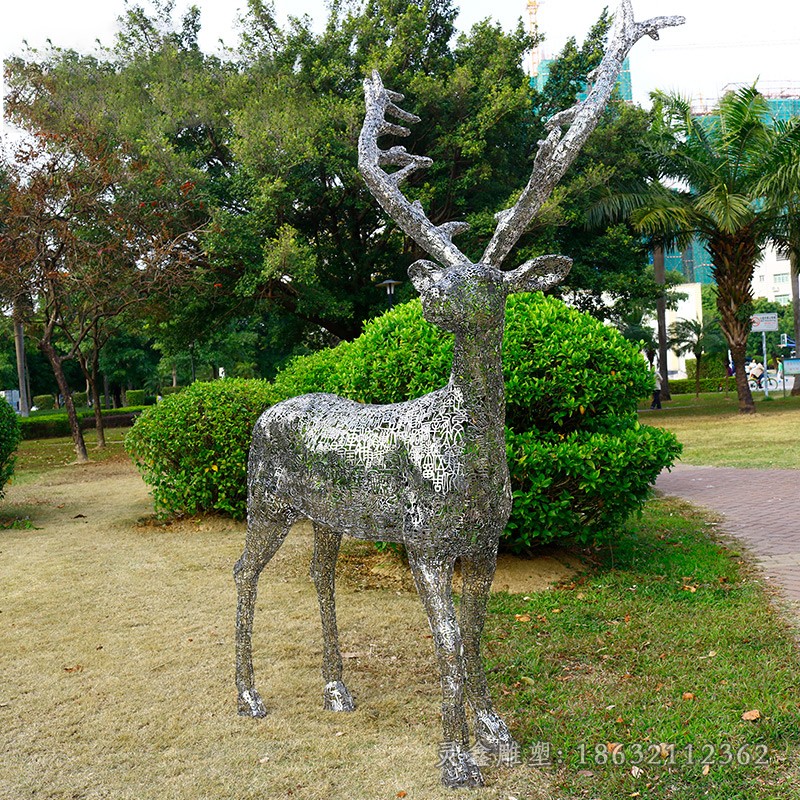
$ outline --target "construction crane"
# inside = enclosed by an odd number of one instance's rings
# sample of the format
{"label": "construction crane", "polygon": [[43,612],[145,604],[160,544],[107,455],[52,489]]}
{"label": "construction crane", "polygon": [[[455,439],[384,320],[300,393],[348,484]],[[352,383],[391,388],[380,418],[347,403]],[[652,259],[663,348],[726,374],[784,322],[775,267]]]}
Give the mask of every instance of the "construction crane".
{"label": "construction crane", "polygon": [[[538,36],[538,10],[545,0],[527,0],[528,28],[528,32],[534,37]],[[531,51],[530,56],[530,73],[532,78],[538,77],[541,58],[541,54],[538,42]]]}

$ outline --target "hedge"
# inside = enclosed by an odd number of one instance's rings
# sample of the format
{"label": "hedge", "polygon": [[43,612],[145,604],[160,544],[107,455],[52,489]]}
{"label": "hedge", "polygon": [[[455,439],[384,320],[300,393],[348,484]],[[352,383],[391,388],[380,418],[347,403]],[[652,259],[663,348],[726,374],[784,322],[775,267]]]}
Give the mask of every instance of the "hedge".
{"label": "hedge", "polygon": [[[504,347],[507,396],[507,448],[515,501],[504,544],[516,551],[569,534],[585,542],[611,536],[616,526],[644,503],[657,474],[676,459],[681,447],[670,432],[639,426],[636,415],[637,399],[651,391],[652,377],[635,347],[623,339],[618,332],[554,299],[522,294],[509,299]],[[361,338],[336,348],[296,359],[270,384],[259,381],[223,381],[195,385],[144,413],[127,437],[127,445],[147,481],[152,485],[158,511],[174,514],[218,509],[242,518],[246,510],[246,456],[250,429],[261,409],[278,400],[312,391],[331,391],[363,402],[390,403],[418,396],[443,385],[448,380],[453,339],[423,320],[418,299],[400,306],[367,324]]]}
{"label": "hedge", "polygon": [[[701,380],[704,378],[723,378],[728,377],[727,370],[727,355],[718,353],[707,353],[702,355],[702,365]],[[687,358],[685,362],[687,377],[693,380],[696,376],[696,367],[697,363],[695,358]]]}
{"label": "hedge", "polygon": [[[63,411],[57,411],[47,414],[40,414],[35,412],[29,417],[19,419],[22,439],[26,440],[50,438],[66,437],[71,435],[67,414]],[[144,407],[128,407],[118,409],[103,409],[102,413],[105,427],[131,427]],[[95,427],[94,411],[85,409],[78,412],[78,416],[81,429],[90,429]]]}
{"label": "hedge", "polygon": [[49,394],[44,395],[38,395],[33,397],[33,406],[40,410],[52,410],[55,406],[55,401],[53,396]]}
{"label": "hedge", "polygon": [[126,406],[144,406],[145,404],[146,391],[142,390],[128,389],[126,392]]}
{"label": "hedge", "polygon": [[[736,391],[735,378],[731,376],[725,376],[718,378],[701,378],[700,383],[700,392]],[[669,379],[669,392],[674,395],[683,394],[694,394],[696,391],[696,379]]]}
{"label": "hedge", "polygon": [[9,403],[4,399],[0,399],[0,498],[3,497],[5,486],[13,474],[15,461],[14,453],[20,441],[20,432],[17,414]]}

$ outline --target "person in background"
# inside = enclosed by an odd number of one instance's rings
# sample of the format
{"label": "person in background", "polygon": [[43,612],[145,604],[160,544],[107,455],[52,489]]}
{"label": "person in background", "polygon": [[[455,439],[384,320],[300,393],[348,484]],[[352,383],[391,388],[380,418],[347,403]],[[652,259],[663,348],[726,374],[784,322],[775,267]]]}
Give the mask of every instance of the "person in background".
{"label": "person in background", "polygon": [[764,372],[764,368],[762,364],[754,360],[751,364],[750,373],[750,378],[756,381],[757,386],[761,389],[762,383],[762,379]]}
{"label": "person in background", "polygon": [[661,396],[662,382],[660,370],[656,369],[654,377],[655,382],[652,402],[650,408],[653,410],[662,408],[661,401]]}

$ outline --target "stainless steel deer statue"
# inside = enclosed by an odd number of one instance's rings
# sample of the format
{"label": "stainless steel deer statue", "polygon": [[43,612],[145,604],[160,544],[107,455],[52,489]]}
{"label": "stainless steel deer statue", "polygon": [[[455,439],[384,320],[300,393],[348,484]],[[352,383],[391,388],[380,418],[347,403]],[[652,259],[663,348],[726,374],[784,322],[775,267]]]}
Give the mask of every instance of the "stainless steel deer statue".
{"label": "stainless steel deer statue", "polygon": [[[429,619],[441,678],[443,733],[440,761],[443,784],[453,787],[482,785],[482,775],[470,749],[465,697],[472,709],[477,747],[494,754],[512,754],[516,746],[506,725],[493,708],[480,656],[480,642],[499,541],[512,505],[504,440],[505,397],[501,354],[506,298],[512,292],[543,290],[558,283],[570,269],[569,258],[544,255],[505,273],[498,268],[583,145],[604,109],[628,51],[640,37],[683,22],[675,16],[634,23],[630,0],[621,0],[611,40],[586,99],[549,119],[547,138],[539,144],[530,180],[514,208],[498,213],[498,227],[480,262],[473,263],[452,243],[452,236],[465,228],[465,223],[432,224],[418,203],[409,203],[398,187],[413,171],[431,165],[430,159],[407,153],[404,147],[378,148],[379,135],[408,135],[408,128],[386,121],[387,115],[411,124],[419,119],[397,106],[403,96],[386,90],[376,72],[365,81],[366,114],[359,142],[359,168],[369,188],[389,216],[439,263],[419,260],[408,269],[428,320],[455,335],[452,375],[446,387],[415,400],[391,405],[365,405],[328,394],[306,395],[279,403],[266,411],[256,423],[249,457],[247,534],[245,549],[234,570],[238,592],[236,662],[239,713],[258,717],[267,713],[254,684],[251,637],[258,576],[283,542],[293,522],[302,518],[313,521],[314,545],[311,570],[319,598],[323,635],[324,709],[351,712],[355,704],[343,680],[335,614],[334,569],[342,536],[404,543],[416,585]],[[455,560],[460,558],[463,584],[459,625],[451,593]]]}

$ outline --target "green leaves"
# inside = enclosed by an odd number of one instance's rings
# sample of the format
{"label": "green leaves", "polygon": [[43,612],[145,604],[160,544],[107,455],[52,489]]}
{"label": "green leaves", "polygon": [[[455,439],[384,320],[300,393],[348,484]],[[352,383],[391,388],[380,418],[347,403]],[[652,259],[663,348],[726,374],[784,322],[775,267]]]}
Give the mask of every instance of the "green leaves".
{"label": "green leaves", "polygon": [[[507,401],[507,453],[515,504],[505,537],[506,546],[517,551],[563,536],[577,536],[582,542],[613,535],[615,527],[642,505],[658,472],[672,463],[681,448],[671,433],[637,425],[636,400],[650,391],[652,381],[638,350],[613,329],[551,298],[529,294],[510,297],[504,346]],[[424,394],[445,385],[450,371],[453,339],[423,320],[419,300],[401,305],[367,324],[361,337],[352,342],[296,359],[270,384],[258,381],[223,381],[196,384],[142,414],[126,444],[154,490],[157,507],[171,513],[196,513],[206,510],[221,510],[239,517],[245,515],[245,474],[249,432],[262,408],[278,400],[311,392],[331,392],[367,403],[394,403]]]}
{"label": "green leaves", "polygon": [[14,453],[21,437],[19,423],[16,414],[10,404],[3,397],[0,401],[0,500],[3,496],[3,488],[13,474],[15,460]]}
{"label": "green leaves", "polygon": [[272,388],[267,382],[227,379],[209,383],[197,382],[183,391],[165,398],[156,406],[150,407],[139,418],[126,438],[126,448],[141,471],[146,482],[151,485],[157,512],[177,515],[216,511],[241,519],[245,514],[247,456],[252,428],[261,412],[276,400]]}

